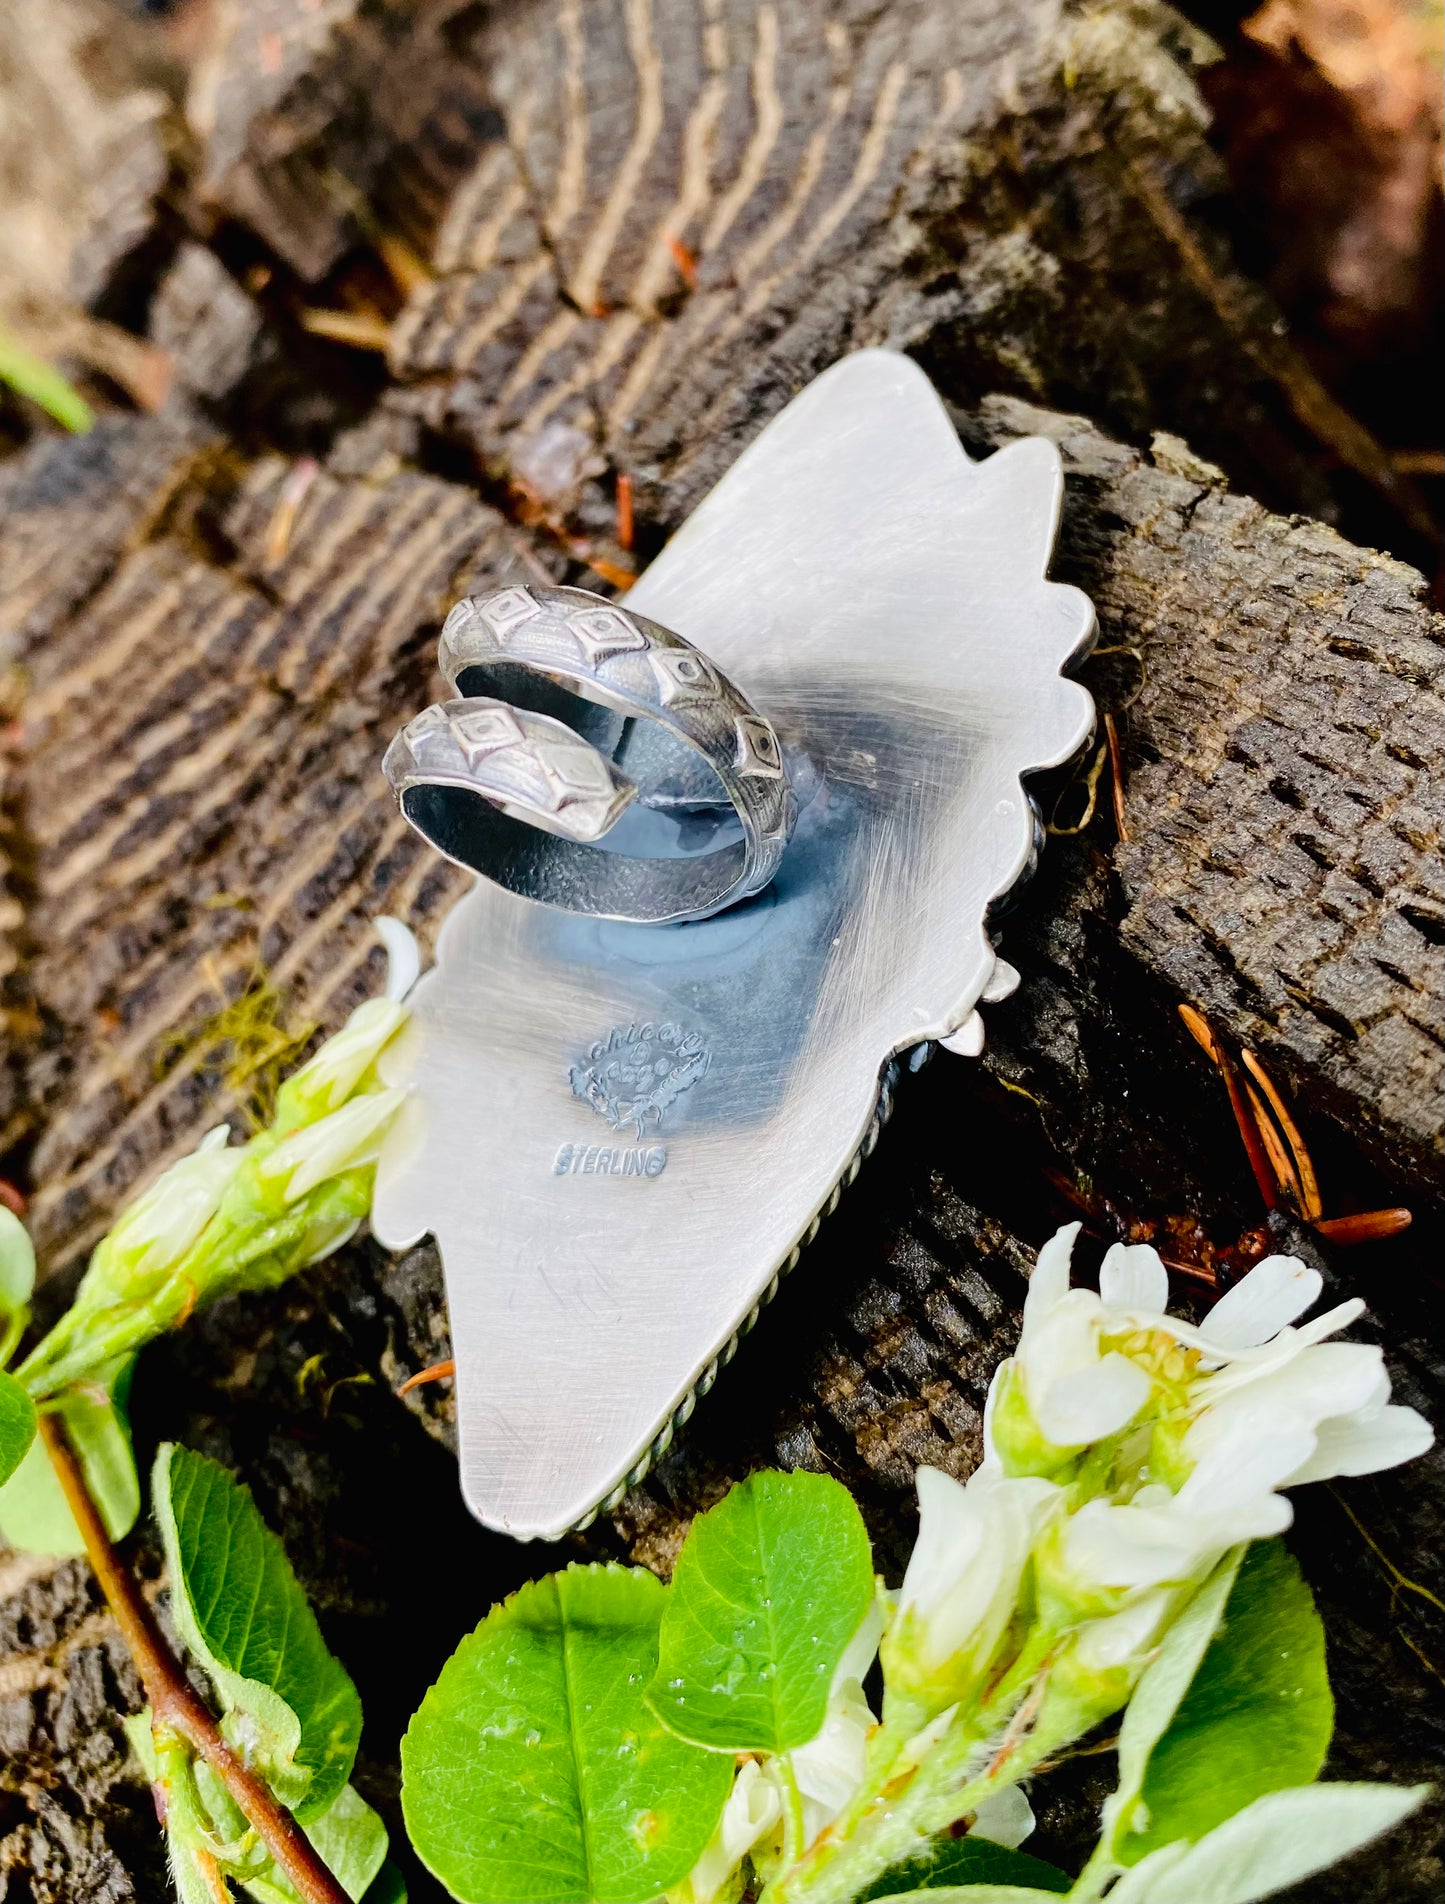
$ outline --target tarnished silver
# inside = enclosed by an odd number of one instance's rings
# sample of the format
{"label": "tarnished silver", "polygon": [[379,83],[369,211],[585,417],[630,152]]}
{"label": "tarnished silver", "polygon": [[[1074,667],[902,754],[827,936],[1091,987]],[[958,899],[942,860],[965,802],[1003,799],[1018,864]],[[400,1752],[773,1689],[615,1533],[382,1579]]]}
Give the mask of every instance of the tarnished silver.
{"label": "tarnished silver", "polygon": [[774,879],[758,896],[699,922],[629,925],[538,905],[482,880],[452,910],[388,1075],[415,1088],[378,1168],[374,1227],[392,1248],[435,1232],[445,1265],[453,1339],[463,1493],[482,1521],[518,1536],[555,1536],[616,1497],[666,1445],[873,1143],[900,1059],[935,1040],[976,1053],[984,1040],[979,1004],[1004,995],[1016,977],[995,953],[990,908],[1032,865],[1036,825],[1020,776],[1072,756],[1092,728],[1090,697],[1059,671],[1088,644],[1093,612],[1080,592],[1045,580],[1063,486],[1055,445],[1031,438],[972,464],[924,375],[905,357],[867,350],[828,370],[765,429],[643,576],[625,606],[678,630],[731,678],[817,778]]}
{"label": "tarnished silver", "polygon": [[440,638],[440,670],[460,698],[416,716],[390,746],[382,766],[410,823],[446,856],[523,897],[593,916],[657,924],[700,919],[761,890],[775,874],[798,813],[788,765],[775,729],[708,658],[667,627],[586,591],[530,585],[463,600],[449,613]]}

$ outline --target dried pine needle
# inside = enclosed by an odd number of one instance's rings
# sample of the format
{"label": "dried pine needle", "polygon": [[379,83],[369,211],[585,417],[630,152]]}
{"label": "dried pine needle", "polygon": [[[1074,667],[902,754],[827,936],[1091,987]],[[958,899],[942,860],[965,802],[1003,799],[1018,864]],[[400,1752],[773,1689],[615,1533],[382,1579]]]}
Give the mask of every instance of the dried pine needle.
{"label": "dried pine needle", "polygon": [[1316,1173],[1307,1146],[1280,1093],[1255,1054],[1247,1048],[1241,1048],[1242,1061],[1267,1101],[1292,1152],[1300,1189],[1302,1213],[1309,1222],[1318,1219],[1322,1213],[1322,1205]]}
{"label": "dried pine needle", "polygon": [[453,1378],[455,1371],[455,1363],[453,1359],[446,1359],[416,1372],[397,1387],[395,1393],[400,1398],[420,1386],[439,1380]]}

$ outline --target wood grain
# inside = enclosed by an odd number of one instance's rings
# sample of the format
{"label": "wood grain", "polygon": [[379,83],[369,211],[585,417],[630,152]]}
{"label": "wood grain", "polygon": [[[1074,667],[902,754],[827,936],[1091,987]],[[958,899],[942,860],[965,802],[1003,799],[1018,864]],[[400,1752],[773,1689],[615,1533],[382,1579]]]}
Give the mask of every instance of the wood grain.
{"label": "wood grain", "polygon": [[[5,1109],[53,1297],[122,1201],[232,1108],[213,1071],[172,1044],[265,968],[295,1013],[334,1027],[380,977],[369,917],[398,911],[430,941],[459,881],[400,826],[377,769],[391,731],[435,693],[434,637],[456,594],[528,575],[595,585],[631,558],[617,540],[616,477],[631,478],[642,560],[798,387],[848,349],[875,342],[910,349],[938,381],[973,455],[1032,431],[1059,441],[1069,482],[1055,573],[1094,597],[1102,631],[1090,684],[1122,720],[1128,845],[1103,812],[1078,834],[1079,783],[1035,789],[1058,829],[1034,883],[999,925],[1024,986],[990,1013],[982,1063],[941,1058],[906,1088],[878,1155],[664,1463],[569,1555],[621,1554],[666,1570],[692,1514],[759,1461],[820,1467],[856,1488],[888,1570],[906,1552],[915,1466],[972,1467],[988,1376],[1012,1342],[1030,1254],[1081,1197],[1101,1237],[1190,1222],[1222,1246],[1263,1218],[1220,1082],[1175,1015],[1183,999],[1261,1053],[1318,1151],[1327,1211],[1370,1197],[1416,1208],[1411,1235],[1327,1262],[1341,1293],[1366,1292],[1388,1333],[1404,1398],[1445,1415],[1445,1373],[1429,1340],[1441,1117],[1440,626],[1412,571],[1290,511],[1334,506],[1292,363],[1198,209],[1220,185],[1192,75],[1201,42],[1164,6],[738,0],[517,0],[503,8],[270,0],[234,7],[193,100],[192,246],[160,260],[152,321],[182,368],[170,406],[0,464],[0,633],[24,673],[23,730],[7,781],[17,971],[32,1031],[10,1050]],[[441,1656],[491,1600],[560,1555],[499,1542],[468,1523],[456,1495],[445,1384],[393,1399],[391,1385],[449,1351],[436,1255],[354,1249],[286,1292],[224,1306],[149,1355],[138,1390],[140,1446],[174,1435],[236,1465],[282,1533],[363,1691],[376,1742],[363,1787],[397,1821],[387,1753]],[[86,1660],[25,1637],[94,1617],[76,1568],[10,1581],[7,1671],[24,1683],[0,1717],[17,1769],[0,1802],[0,1870],[30,1862],[35,1903],[155,1895],[153,1846]],[[1336,1771],[1409,1777],[1439,1766],[1439,1627],[1329,1501],[1305,1515],[1305,1564],[1326,1600],[1342,1694]],[[340,350],[306,359],[310,410],[273,401],[303,300],[370,296],[393,238],[427,260],[374,305],[393,318],[386,366],[369,381]],[[1409,1576],[1427,1575],[1445,1523],[1439,1460],[1348,1491],[1376,1547]],[[1432,1810],[1375,1867],[1311,1886],[1310,1899],[1424,1900],[1439,1893],[1441,1820]],[[1078,1851],[1079,1793],[1046,1820],[1045,1854]],[[279,536],[303,450],[321,464]],[[1314,1239],[1284,1222],[1274,1241],[1327,1261]]]}

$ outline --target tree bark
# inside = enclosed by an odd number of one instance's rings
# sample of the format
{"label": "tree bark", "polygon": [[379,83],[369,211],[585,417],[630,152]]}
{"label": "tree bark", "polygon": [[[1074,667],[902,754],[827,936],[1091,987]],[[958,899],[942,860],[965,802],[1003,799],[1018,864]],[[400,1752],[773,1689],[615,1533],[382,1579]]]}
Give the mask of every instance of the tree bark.
{"label": "tree bark", "polygon": [[[1266,1220],[1218,1077],[1176,1016],[1184,1001],[1263,1057],[1316,1149],[1327,1209],[1409,1203],[1415,1230],[1326,1264],[1340,1289],[1370,1298],[1406,1398],[1445,1419],[1426,1302],[1440,1215],[1442,630],[1412,569],[1263,503],[1334,512],[1320,439],[1409,518],[1413,501],[1297,362],[1200,212],[1220,187],[1190,69],[1207,49],[1160,5],[771,5],[749,1],[267,6],[233,11],[193,103],[182,244],[156,211],[152,329],[177,366],[170,404],[0,464],[0,624],[28,680],[10,852],[22,899],[8,1126],[34,1191],[31,1220],[57,1294],[124,1198],[234,1107],[204,1043],[176,1043],[263,970],[293,1013],[333,1027],[380,979],[368,919],[396,911],[430,940],[462,882],[399,824],[377,768],[391,731],[435,694],[434,634],[458,593],[540,574],[593,586],[648,556],[789,395],[846,350],[879,342],[913,351],[939,384],[974,455],[1031,431],[1059,441],[1069,482],[1055,573],[1092,595],[1102,630],[1089,684],[1122,721],[1126,841],[1116,839],[1098,756],[1034,789],[1057,834],[1002,931],[1022,989],[990,1012],[982,1062],[941,1058],[906,1086],[875,1159],[663,1464],[567,1555],[614,1553],[666,1570],[691,1514],[758,1461],[826,1468],[857,1489],[887,1568],[906,1553],[915,1466],[972,1467],[989,1373],[1012,1343],[1031,1250],[1082,1205],[1097,1236],[1149,1234],[1206,1264]],[[146,1356],[137,1381],[140,1448],[173,1435],[237,1465],[282,1533],[368,1706],[363,1788],[395,1821],[394,1740],[446,1651],[494,1598],[559,1557],[485,1536],[456,1500],[444,1383],[394,1401],[390,1386],[449,1352],[436,1258],[356,1249],[273,1296],[225,1304]],[[157,1895],[148,1803],[99,1695],[136,1700],[81,1567],[10,1562],[0,1872],[27,1868],[35,1902]],[[1439,1776],[1441,1620],[1386,1569],[1427,1580],[1442,1528],[1439,1460],[1307,1503],[1298,1542],[1327,1617],[1341,1704],[1335,1775]],[[1307,1888],[1311,1900],[1436,1896],[1445,1830],[1433,1808],[1375,1856]],[[305,328],[318,307],[391,322],[386,356],[361,357]],[[1077,1851],[1091,1759],[1039,1849]],[[637,555],[618,541],[618,477],[635,497]],[[1277,1212],[1275,1239],[1326,1261],[1320,1240]]]}

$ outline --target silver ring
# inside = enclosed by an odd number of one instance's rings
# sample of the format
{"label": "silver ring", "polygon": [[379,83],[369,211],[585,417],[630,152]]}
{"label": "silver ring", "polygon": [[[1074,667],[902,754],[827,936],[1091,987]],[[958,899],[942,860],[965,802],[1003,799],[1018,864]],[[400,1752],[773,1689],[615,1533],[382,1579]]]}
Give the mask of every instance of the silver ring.
{"label": "silver ring", "polygon": [[440,669],[457,697],[423,711],[392,740],[382,766],[408,822],[443,855],[525,897],[599,917],[657,923],[703,918],[763,889],[776,871],[798,815],[788,764],[774,728],[708,658],[671,630],[580,588],[515,587],[458,602],[442,627]]}

